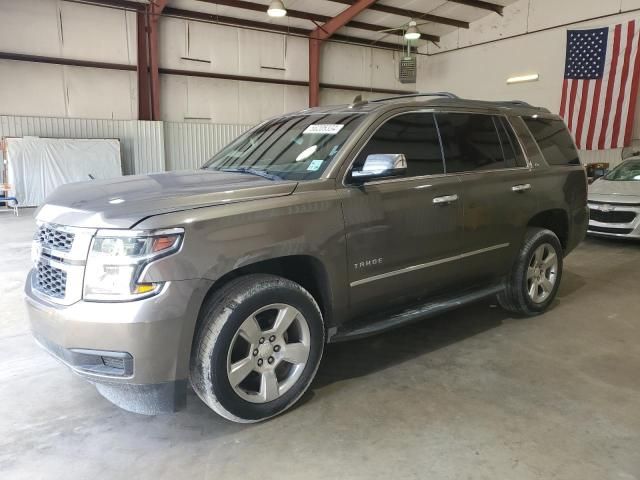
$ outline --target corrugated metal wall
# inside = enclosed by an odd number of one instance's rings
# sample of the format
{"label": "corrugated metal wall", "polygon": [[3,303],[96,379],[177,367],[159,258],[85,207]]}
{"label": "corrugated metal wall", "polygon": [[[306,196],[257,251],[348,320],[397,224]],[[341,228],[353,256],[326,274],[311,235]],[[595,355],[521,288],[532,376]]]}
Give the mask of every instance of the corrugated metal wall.
{"label": "corrugated metal wall", "polygon": [[116,138],[120,140],[122,152],[123,170],[124,174],[140,174],[172,170],[197,168],[229,142],[251,127],[250,125],[235,125],[204,123],[159,122],[128,120],[109,120],[77,119],[53,117],[0,116],[0,137],[15,137],[34,136],[56,138]]}
{"label": "corrugated metal wall", "polygon": [[207,160],[226,145],[251,127],[251,125],[239,125],[200,123],[164,122],[166,164],[167,170],[197,169]]}

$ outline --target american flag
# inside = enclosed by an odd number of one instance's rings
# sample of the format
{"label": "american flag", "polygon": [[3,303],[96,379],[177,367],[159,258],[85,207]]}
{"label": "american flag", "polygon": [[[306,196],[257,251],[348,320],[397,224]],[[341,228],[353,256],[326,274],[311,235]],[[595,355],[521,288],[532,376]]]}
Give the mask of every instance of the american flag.
{"label": "american flag", "polygon": [[578,149],[597,150],[619,148],[630,144],[640,75],[639,39],[640,22],[631,21],[625,24],[619,24],[612,27],[568,31],[565,69],[560,111],[575,139]]}

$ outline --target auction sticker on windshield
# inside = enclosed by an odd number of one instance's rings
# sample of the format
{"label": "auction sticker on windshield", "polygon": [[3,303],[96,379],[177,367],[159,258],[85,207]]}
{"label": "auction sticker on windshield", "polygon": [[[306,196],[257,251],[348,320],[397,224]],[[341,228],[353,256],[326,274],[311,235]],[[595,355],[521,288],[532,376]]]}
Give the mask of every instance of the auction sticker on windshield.
{"label": "auction sticker on windshield", "polygon": [[303,134],[314,134],[335,135],[345,126],[342,124],[314,124],[307,127],[303,132]]}
{"label": "auction sticker on windshield", "polygon": [[317,171],[321,166],[323,162],[323,160],[312,160],[307,168],[307,171]]}

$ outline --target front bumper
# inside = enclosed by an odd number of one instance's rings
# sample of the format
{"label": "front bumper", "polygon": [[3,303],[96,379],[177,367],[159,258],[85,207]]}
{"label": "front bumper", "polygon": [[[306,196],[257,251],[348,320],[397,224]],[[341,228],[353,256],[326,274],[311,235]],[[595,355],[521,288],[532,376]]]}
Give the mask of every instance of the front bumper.
{"label": "front bumper", "polygon": [[153,297],[136,301],[105,303],[79,301],[67,306],[49,302],[33,291],[30,273],[25,288],[27,311],[33,334],[40,345],[78,374],[95,384],[104,396],[122,408],[140,413],[152,414],[177,410],[184,404],[189,367],[190,348],[198,311],[210,282],[202,280],[188,280],[166,283],[161,293]]}
{"label": "front bumper", "polygon": [[590,217],[588,231],[590,235],[614,238],[625,238],[640,239],[640,205],[627,204],[623,204],[589,201]]}

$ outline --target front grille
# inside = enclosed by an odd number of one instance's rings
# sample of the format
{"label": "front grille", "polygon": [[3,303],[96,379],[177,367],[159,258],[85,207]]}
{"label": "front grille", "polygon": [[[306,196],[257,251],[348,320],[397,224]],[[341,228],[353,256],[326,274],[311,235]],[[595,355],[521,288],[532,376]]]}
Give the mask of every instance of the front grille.
{"label": "front grille", "polygon": [[631,228],[618,228],[602,227],[589,225],[588,230],[594,232],[616,234],[620,234],[624,235],[629,234],[634,230]]}
{"label": "front grille", "polygon": [[631,211],[609,211],[607,212],[595,209],[590,209],[590,219],[598,222],[607,223],[630,223],[636,218],[637,214]]}
{"label": "front grille", "polygon": [[48,296],[55,298],[61,299],[65,297],[67,280],[67,272],[56,268],[42,262],[38,262],[35,274],[34,285],[35,289]]}
{"label": "front grille", "polygon": [[57,229],[55,225],[45,224],[39,227],[33,238],[43,247],[64,252],[69,252],[71,249],[75,235],[72,233]]}

